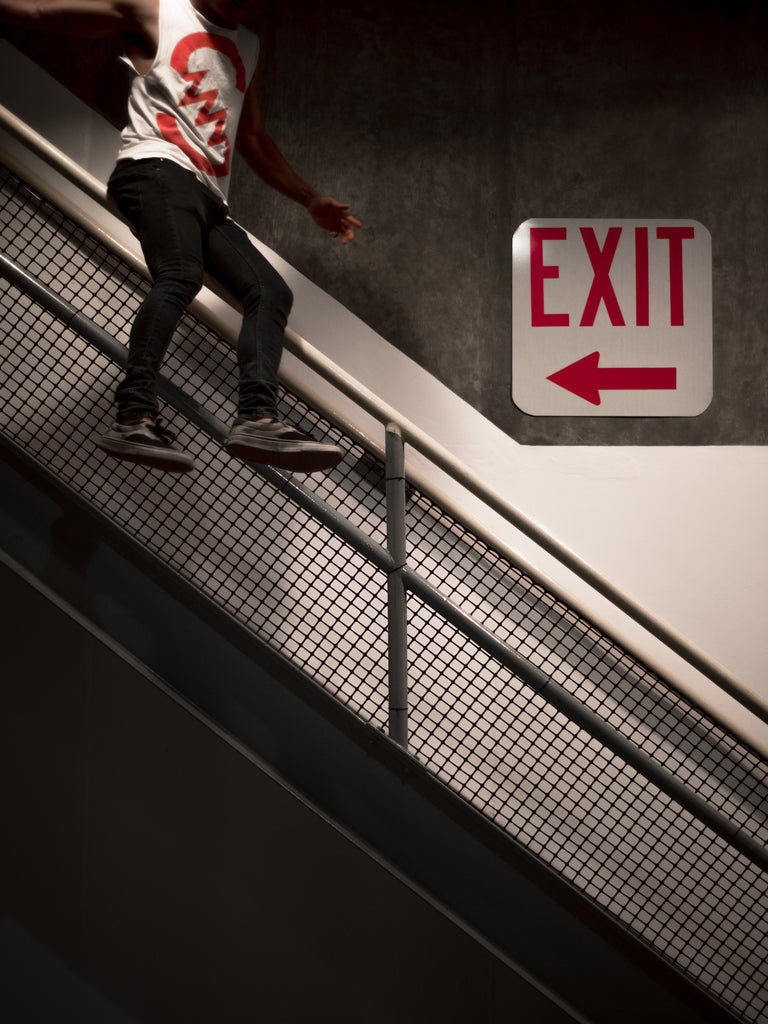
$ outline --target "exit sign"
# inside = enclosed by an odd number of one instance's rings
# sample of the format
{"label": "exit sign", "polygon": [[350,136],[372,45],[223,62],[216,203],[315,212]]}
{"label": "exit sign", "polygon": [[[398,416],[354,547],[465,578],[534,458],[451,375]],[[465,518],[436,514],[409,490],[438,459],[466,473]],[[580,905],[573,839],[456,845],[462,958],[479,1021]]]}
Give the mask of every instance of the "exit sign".
{"label": "exit sign", "polygon": [[707,408],[713,397],[711,236],[699,222],[676,220],[625,220],[533,219],[519,226],[513,240],[512,396],[516,405],[528,414],[542,416],[697,416]]}

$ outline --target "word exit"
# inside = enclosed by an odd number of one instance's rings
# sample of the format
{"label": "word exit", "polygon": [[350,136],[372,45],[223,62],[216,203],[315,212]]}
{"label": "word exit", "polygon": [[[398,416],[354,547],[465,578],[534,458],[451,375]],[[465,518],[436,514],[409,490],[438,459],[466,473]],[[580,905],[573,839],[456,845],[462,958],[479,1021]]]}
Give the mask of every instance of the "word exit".
{"label": "word exit", "polygon": [[513,235],[512,397],[516,404],[530,415],[689,416],[700,414],[712,400],[712,303],[711,238],[706,228],[692,220],[536,220],[525,221]]}
{"label": "word exit", "polygon": [[[602,245],[598,239],[596,229],[591,226],[581,226],[579,231],[593,276],[579,324],[590,327],[594,325],[598,309],[603,302],[612,326],[625,326],[626,322],[611,280],[611,270],[624,229],[619,226],[609,227]],[[544,264],[544,242],[568,241],[568,227],[530,227],[531,318],[533,327],[570,325],[570,313],[545,313],[544,286],[546,278],[559,278],[561,268],[556,264]],[[671,225],[656,227],[656,239],[668,242],[669,299],[668,322],[673,326],[684,326],[684,275],[683,242],[695,238],[695,227]],[[645,226],[634,227],[634,321],[637,326],[650,326],[650,269],[649,228]]]}

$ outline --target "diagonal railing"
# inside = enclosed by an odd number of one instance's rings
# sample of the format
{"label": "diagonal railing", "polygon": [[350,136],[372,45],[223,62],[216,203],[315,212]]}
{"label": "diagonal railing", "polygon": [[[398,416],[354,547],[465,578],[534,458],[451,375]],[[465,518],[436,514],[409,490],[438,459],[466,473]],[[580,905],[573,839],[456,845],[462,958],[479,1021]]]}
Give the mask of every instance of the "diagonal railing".
{"label": "diagonal railing", "polygon": [[[398,426],[387,426],[387,516],[389,547],[388,551],[293,478],[267,466],[258,467],[259,473],[280,487],[281,491],[386,573],[389,581],[389,647],[391,664],[396,670],[390,674],[390,735],[407,748],[407,649],[405,611],[405,591],[410,591],[501,664],[574,723],[650,781],[761,869],[768,871],[768,849],[683,784],[532,663],[441,595],[437,589],[405,564],[405,481],[402,437]],[[119,366],[124,367],[128,351],[75,308],[0,253],[0,273]],[[159,392],[171,405],[214,440],[224,443],[228,427],[169,381],[161,377]]]}
{"label": "diagonal railing", "polygon": [[[380,423],[396,425],[404,441],[577,576],[608,601],[762,721],[768,723],[768,702],[674,629],[619,589],[601,573],[501,496],[488,488],[485,482],[452,454],[289,328],[286,332],[286,348]],[[97,203],[115,214],[108,201],[105,186],[0,104],[0,126]],[[431,494],[459,520],[466,519],[462,510],[444,494],[437,492],[423,474],[411,470],[411,478],[424,491]],[[99,226],[90,222],[89,227],[115,251],[146,275],[144,264]],[[231,328],[199,304],[193,308],[196,315],[233,344],[235,340]],[[298,394],[304,394],[333,420],[336,414],[318,394],[307,395],[300,381],[282,371],[288,386]],[[633,643],[624,639],[624,646],[646,662],[647,654],[633,650]],[[573,597],[560,592],[556,595],[573,606],[579,607]],[[476,522],[467,522],[467,527],[477,533],[484,532]],[[540,580],[551,592],[557,589],[551,580]],[[519,564],[521,558],[506,549],[505,554]],[[539,573],[527,563],[525,569],[536,578]],[[16,163],[9,154],[5,154],[7,164],[13,168]],[[495,537],[494,546],[504,549]],[[687,686],[678,681],[676,685],[685,690]],[[36,183],[47,191],[45,182]],[[693,698],[701,702],[701,694]]]}

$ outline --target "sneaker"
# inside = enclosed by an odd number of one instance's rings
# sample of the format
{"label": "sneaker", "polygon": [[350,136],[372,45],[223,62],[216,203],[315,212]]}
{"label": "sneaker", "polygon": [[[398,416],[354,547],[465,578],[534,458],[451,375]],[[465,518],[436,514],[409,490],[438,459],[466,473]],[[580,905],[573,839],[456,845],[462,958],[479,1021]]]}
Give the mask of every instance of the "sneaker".
{"label": "sneaker", "polygon": [[236,421],[225,443],[225,448],[230,454],[248,462],[254,462],[298,472],[310,472],[331,469],[341,460],[343,453],[338,446],[328,443],[319,442],[284,423],[274,420],[270,421]]}
{"label": "sneaker", "polygon": [[193,469],[193,457],[173,446],[174,435],[160,425],[160,421],[145,418],[135,423],[125,424],[115,422],[108,431],[95,442],[103,450],[121,459],[157,468],[169,472],[184,473]]}

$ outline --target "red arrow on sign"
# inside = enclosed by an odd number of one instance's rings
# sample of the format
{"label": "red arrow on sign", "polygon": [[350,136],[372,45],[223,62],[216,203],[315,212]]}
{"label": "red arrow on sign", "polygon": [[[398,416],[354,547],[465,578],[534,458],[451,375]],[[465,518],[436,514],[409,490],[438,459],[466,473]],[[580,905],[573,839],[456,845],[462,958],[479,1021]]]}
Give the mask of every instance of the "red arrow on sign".
{"label": "red arrow on sign", "polygon": [[677,390],[677,368],[645,368],[639,367],[603,368],[599,367],[600,353],[596,351],[547,377],[552,382],[595,405],[601,405],[600,390]]}

